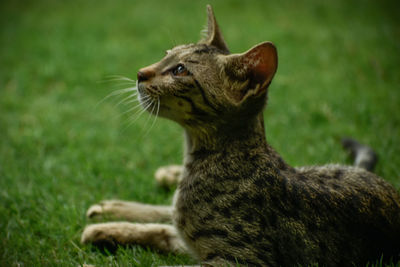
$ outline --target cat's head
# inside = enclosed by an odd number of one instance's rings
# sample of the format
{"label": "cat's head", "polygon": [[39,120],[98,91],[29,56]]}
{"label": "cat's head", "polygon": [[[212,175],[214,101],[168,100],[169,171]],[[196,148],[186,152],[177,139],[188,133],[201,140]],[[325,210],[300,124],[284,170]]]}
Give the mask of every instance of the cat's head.
{"label": "cat's head", "polygon": [[196,44],[181,45],[168,50],[165,57],[157,63],[141,69],[138,73],[138,82],[139,100],[148,111],[173,120],[188,128],[205,127],[209,125],[216,127],[226,124],[238,123],[242,120],[251,119],[261,112],[267,100],[267,89],[277,69],[277,52],[275,46],[269,42],[260,43],[243,54],[230,54],[227,46],[220,31],[211,7],[207,5],[208,17],[208,23],[207,36]]}

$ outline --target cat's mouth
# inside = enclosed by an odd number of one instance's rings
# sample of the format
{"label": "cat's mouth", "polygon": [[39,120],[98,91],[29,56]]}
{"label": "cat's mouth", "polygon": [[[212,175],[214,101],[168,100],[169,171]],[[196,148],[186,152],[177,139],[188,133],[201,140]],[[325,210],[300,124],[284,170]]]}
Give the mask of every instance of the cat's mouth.
{"label": "cat's mouth", "polygon": [[147,87],[144,83],[140,83],[139,81],[137,88],[138,88],[138,97],[140,102],[143,103],[145,99],[152,97],[149,94],[149,93],[147,89]]}
{"label": "cat's mouth", "polygon": [[155,90],[151,88],[151,87],[139,82],[137,86],[138,90],[138,100],[141,105],[143,109],[156,116],[157,116],[160,110],[160,98],[159,96],[152,93]]}

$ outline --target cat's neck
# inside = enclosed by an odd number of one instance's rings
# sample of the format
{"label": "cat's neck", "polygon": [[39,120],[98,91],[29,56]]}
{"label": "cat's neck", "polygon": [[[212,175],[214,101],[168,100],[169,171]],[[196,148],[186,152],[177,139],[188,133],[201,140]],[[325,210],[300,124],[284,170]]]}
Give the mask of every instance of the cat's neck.
{"label": "cat's neck", "polygon": [[208,155],[211,155],[221,153],[227,153],[232,154],[245,151],[255,151],[266,156],[274,165],[281,169],[287,169],[292,168],[286,164],[281,157],[266,141],[263,115],[261,114],[251,121],[246,124],[245,123],[234,125],[231,127],[225,127],[221,129],[217,128],[213,129],[199,129],[193,130],[189,129],[185,129],[185,162],[188,163],[201,159],[206,159]]}
{"label": "cat's neck", "polygon": [[265,133],[262,115],[250,121],[246,121],[246,123],[241,123],[217,126],[203,126],[205,127],[198,126],[195,128],[185,128],[186,153],[193,154],[207,151],[211,153],[224,149],[227,145],[251,146],[255,144],[262,146],[266,144]]}

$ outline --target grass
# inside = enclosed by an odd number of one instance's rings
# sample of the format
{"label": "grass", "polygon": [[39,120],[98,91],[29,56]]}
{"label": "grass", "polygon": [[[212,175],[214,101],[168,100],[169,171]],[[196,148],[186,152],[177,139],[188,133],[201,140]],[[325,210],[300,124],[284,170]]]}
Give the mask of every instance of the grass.
{"label": "grass", "polygon": [[341,136],[352,136],[375,147],[380,157],[377,173],[400,189],[400,27],[396,1],[319,1],[309,0],[291,1],[186,1],[182,0],[166,1],[99,1],[89,0],[61,1],[40,0],[36,1],[1,1],[0,6],[0,266],[75,266],[85,263],[115,266],[153,266],[193,263],[189,257],[158,254],[143,247],[120,248],[116,255],[103,254],[79,243],[80,235],[86,223],[85,211],[92,203],[109,198],[129,199],[151,203],[170,203],[172,194],[157,187],[152,177],[157,166],[181,162],[181,129],[171,122],[159,119],[147,134],[148,118],[146,114],[128,127],[130,116],[118,116],[126,110],[123,105],[115,107],[115,100],[96,105],[105,96],[122,85],[115,83],[101,83],[107,76],[116,74],[134,78],[138,69],[159,60],[167,49],[177,44],[197,41],[205,20],[205,4],[211,2],[231,51],[242,52],[261,41],[270,40],[277,45],[279,53],[279,69],[270,89],[269,105],[265,113],[267,137],[272,145],[293,165],[323,164],[328,162],[349,163],[338,143]]}

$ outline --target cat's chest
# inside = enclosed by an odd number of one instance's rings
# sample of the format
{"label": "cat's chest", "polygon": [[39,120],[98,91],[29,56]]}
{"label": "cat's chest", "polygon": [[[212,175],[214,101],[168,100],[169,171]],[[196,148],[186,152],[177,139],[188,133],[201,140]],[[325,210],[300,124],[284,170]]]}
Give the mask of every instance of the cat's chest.
{"label": "cat's chest", "polygon": [[202,163],[184,171],[184,175],[175,197],[174,224],[189,249],[199,258],[204,260],[217,251],[226,257],[232,254],[232,250],[238,251],[237,257],[241,255],[249,255],[250,251],[255,253],[259,247],[268,248],[270,244],[266,234],[270,226],[268,216],[272,215],[269,209],[269,198],[266,187],[260,187],[259,180],[264,179],[255,168],[262,169],[258,162],[248,162],[240,167],[239,160],[228,159],[227,161],[220,160],[217,165],[215,160],[210,164]]}
{"label": "cat's chest", "polygon": [[225,201],[232,201],[243,185],[246,181],[246,174],[235,171],[236,167],[232,163],[227,160],[221,160],[216,164],[217,159],[214,160],[202,161],[186,165],[183,173],[183,178],[179,186],[179,197],[177,198],[176,207],[181,213],[191,213],[195,208],[198,212],[196,216],[200,216],[204,213],[212,213],[213,209],[218,209],[219,206],[229,204]]}
{"label": "cat's chest", "polygon": [[[253,161],[247,161],[239,157],[228,157],[225,155],[220,155],[211,159],[195,161],[185,166],[182,180],[179,186],[179,195],[176,199],[175,204],[176,211],[188,218],[192,217],[198,219],[203,222],[207,222],[217,216],[222,219],[231,217],[234,211],[256,202],[263,202],[267,197],[260,198],[260,195],[268,196],[264,188],[260,188],[260,180],[265,180],[268,173],[261,162]],[[257,199],[257,201],[252,200]]]}

